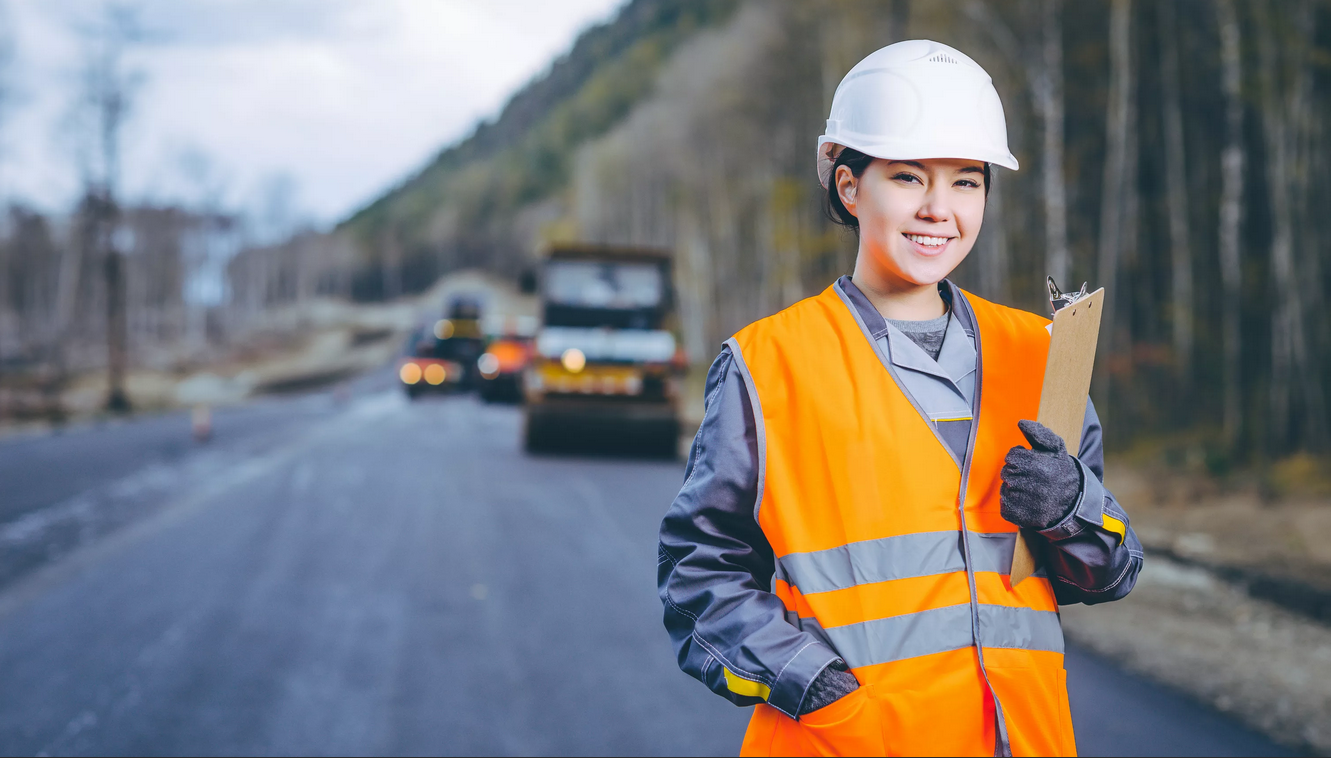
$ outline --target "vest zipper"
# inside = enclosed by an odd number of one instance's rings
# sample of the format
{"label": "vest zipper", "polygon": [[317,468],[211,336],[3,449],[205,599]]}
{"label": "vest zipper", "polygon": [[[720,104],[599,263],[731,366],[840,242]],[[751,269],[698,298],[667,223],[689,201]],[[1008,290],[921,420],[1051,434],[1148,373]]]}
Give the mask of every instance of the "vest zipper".
{"label": "vest zipper", "polygon": [[980,327],[969,304],[959,290],[953,287],[953,302],[963,302],[975,332],[976,366],[975,392],[972,402],[972,415],[973,419],[961,473],[961,484],[958,499],[958,511],[960,516],[963,554],[969,588],[973,639],[976,648],[982,675],[994,701],[996,737],[995,755],[1007,758],[1012,755],[1001,702],[988,679],[984,661],[984,653],[979,624],[978,597],[969,542],[969,532],[966,521],[965,506],[973,449],[981,421],[981,400],[983,389],[983,357]]}

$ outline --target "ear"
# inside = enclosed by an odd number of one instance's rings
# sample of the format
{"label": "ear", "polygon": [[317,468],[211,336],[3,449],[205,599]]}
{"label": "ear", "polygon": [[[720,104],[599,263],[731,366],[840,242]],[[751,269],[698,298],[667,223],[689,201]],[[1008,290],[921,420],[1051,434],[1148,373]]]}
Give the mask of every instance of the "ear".
{"label": "ear", "polygon": [[837,167],[836,172],[833,178],[837,189],[838,195],[843,205],[851,215],[858,217],[856,206],[858,180],[848,166],[842,165]]}

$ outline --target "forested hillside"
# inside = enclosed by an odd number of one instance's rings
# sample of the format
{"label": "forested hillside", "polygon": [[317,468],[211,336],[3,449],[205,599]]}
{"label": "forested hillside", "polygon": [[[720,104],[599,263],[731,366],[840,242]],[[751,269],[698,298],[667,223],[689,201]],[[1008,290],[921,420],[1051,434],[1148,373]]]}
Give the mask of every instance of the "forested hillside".
{"label": "forested hillside", "polygon": [[532,207],[566,188],[575,154],[584,143],[605,133],[654,91],[660,70],[676,47],[700,29],[723,23],[734,12],[736,0],[634,0],[612,21],[584,32],[569,52],[552,64],[548,72],[517,93],[494,121],[481,124],[469,138],[447,148],[417,174],[351,218],[343,228],[370,250],[377,266],[363,269],[355,284],[358,296],[392,296],[406,290],[421,290],[446,270],[474,266],[502,267],[519,264],[548,217]]}
{"label": "forested hillside", "polygon": [[1237,457],[1326,449],[1330,323],[1325,312],[1331,194],[1318,177],[1327,171],[1331,4],[1323,0],[1026,1],[858,2],[637,0],[614,23],[588,32],[550,72],[518,95],[501,115],[344,225],[362,249],[362,296],[422,287],[440,270],[479,265],[510,272],[548,240],[571,239],[658,245],[675,250],[685,314],[685,339],[693,359],[706,362],[734,329],[821,288],[852,265],[854,242],[824,220],[814,168],[814,146],[837,82],[862,55],[898,39],[926,36],[965,50],[990,71],[1004,100],[1019,172],[998,171],[982,241],[956,278],[983,295],[1039,311],[1046,272],[1070,286],[1087,280],[1111,293],[1095,393],[1116,447],[1146,435],[1176,441],[1177,448],[1219,470]]}

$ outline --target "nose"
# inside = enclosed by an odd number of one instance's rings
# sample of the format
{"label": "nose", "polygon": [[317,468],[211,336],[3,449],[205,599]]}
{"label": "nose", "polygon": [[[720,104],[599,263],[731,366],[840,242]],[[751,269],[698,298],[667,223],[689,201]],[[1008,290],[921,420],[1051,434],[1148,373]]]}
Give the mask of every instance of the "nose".
{"label": "nose", "polygon": [[948,221],[951,217],[951,212],[946,193],[936,185],[930,187],[923,199],[923,203],[917,212],[916,217],[921,220],[935,223]]}

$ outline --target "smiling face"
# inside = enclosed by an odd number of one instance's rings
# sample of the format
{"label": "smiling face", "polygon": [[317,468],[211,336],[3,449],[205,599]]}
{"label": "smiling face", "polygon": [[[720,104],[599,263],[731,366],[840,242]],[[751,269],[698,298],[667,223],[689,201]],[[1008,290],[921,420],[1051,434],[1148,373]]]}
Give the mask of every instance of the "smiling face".
{"label": "smiling face", "polygon": [[839,166],[835,178],[843,205],[859,220],[860,244],[857,277],[862,266],[886,289],[898,291],[936,285],[963,261],[972,248],[982,224],[985,205],[984,168],[982,162],[957,159],[933,159],[917,161],[892,161],[876,158],[857,179],[847,166]]}

